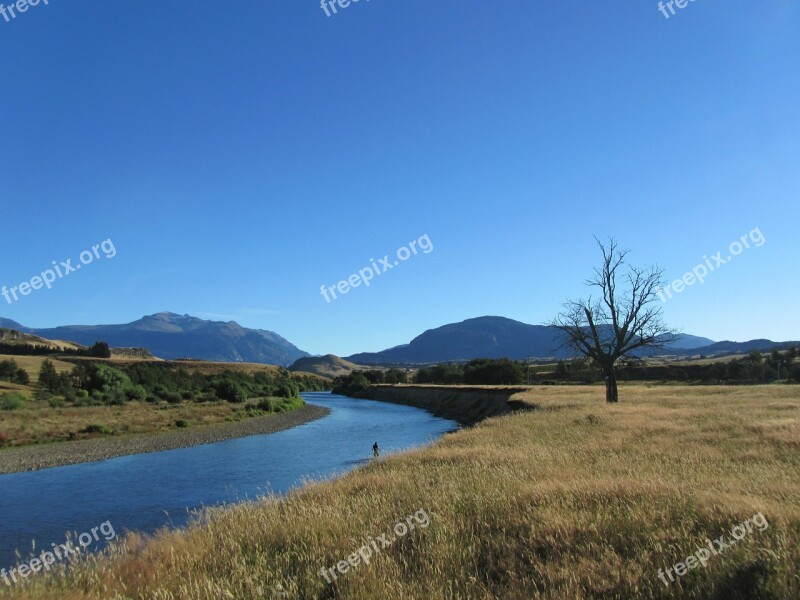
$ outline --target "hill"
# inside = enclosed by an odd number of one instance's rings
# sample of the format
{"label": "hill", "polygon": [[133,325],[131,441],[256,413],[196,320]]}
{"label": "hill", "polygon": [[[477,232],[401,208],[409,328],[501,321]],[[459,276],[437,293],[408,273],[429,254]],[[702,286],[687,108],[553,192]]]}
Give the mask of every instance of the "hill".
{"label": "hill", "polygon": [[100,339],[113,347],[125,347],[146,348],[154,355],[165,359],[175,359],[189,357],[210,361],[229,362],[250,362],[288,366],[298,359],[309,355],[279,335],[270,331],[244,328],[235,322],[221,322],[204,320],[195,317],[167,312],[163,312],[144,317],[131,323],[106,325],[74,325],[37,329],[25,327],[8,319],[0,319],[0,327],[6,327],[49,339],[63,339],[89,346]]}
{"label": "hill", "polygon": [[[13,346],[24,345],[32,345],[46,347],[52,349],[78,349],[82,347],[81,345],[64,341],[46,339],[42,337],[16,329],[12,329],[0,327],[0,343]],[[3,319],[4,323],[13,323],[15,322]]]}
{"label": "hill", "polygon": [[356,370],[362,369],[363,367],[331,354],[323,356],[310,356],[299,359],[289,367],[290,371],[304,372],[316,374],[324,377],[333,378],[343,375],[347,375]]}

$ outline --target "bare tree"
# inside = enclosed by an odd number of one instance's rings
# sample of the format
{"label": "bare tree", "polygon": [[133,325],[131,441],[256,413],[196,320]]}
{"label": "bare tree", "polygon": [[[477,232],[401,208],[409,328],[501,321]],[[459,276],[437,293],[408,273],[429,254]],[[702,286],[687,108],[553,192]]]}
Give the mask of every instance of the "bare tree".
{"label": "bare tree", "polygon": [[[603,258],[602,267],[594,269],[594,276],[585,283],[599,290],[600,298],[567,302],[564,306],[565,311],[558,315],[550,324],[566,334],[564,345],[589,358],[600,368],[605,377],[607,402],[618,402],[618,392],[615,367],[617,360],[640,348],[660,349],[674,341],[677,331],[667,328],[662,319],[661,308],[653,304],[663,283],[663,270],[657,267],[637,268],[627,265],[625,259],[629,251],[620,251],[616,242],[612,237],[607,247],[597,239]],[[622,285],[618,288],[618,279]]]}

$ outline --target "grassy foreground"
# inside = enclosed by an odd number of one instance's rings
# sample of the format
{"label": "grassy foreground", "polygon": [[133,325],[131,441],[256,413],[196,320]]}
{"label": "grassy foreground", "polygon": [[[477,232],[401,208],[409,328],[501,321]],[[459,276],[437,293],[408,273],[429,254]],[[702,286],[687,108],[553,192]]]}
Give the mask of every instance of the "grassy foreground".
{"label": "grassy foreground", "polygon": [[[493,419],[446,437],[429,448],[383,459],[333,482],[310,485],[284,499],[269,499],[208,512],[203,521],[182,532],[162,532],[149,541],[131,533],[115,550],[115,555],[81,563],[69,573],[34,574],[12,591],[0,584],[0,597],[69,599],[88,598],[231,599],[280,598],[426,599],[633,598],[799,598],[800,586],[800,386],[697,387],[625,385],[618,406],[605,405],[599,387],[539,387],[521,396],[539,409]],[[671,567],[722,534],[729,540],[731,529],[761,511],[770,525],[763,531],[754,530],[737,543],[666,587],[657,576],[657,569]],[[319,574],[422,508],[430,518],[430,527],[419,527],[330,584]]]}

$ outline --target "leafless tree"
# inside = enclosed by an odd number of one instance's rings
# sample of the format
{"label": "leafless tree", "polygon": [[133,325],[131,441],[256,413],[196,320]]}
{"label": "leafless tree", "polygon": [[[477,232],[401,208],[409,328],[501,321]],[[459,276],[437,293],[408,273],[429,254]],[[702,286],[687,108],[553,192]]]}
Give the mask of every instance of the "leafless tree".
{"label": "leafless tree", "polygon": [[625,260],[628,252],[619,250],[616,241],[611,238],[607,247],[597,239],[603,258],[602,266],[594,269],[594,276],[586,281],[587,285],[599,291],[599,298],[575,301],[571,300],[564,304],[564,310],[550,324],[565,334],[564,345],[592,360],[605,376],[607,402],[618,402],[618,393],[615,365],[618,360],[638,349],[661,349],[675,340],[676,331],[666,327],[662,318],[661,309],[656,303],[656,296],[663,283],[663,270],[657,267],[638,268],[628,265]]}

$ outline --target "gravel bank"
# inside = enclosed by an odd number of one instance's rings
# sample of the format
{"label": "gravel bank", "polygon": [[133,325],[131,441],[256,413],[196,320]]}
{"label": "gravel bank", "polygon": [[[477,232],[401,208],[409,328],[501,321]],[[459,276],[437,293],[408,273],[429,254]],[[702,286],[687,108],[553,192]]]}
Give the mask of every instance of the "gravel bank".
{"label": "gravel bank", "polygon": [[330,414],[330,409],[312,405],[306,405],[302,408],[286,413],[281,413],[234,422],[223,423],[173,432],[134,435],[121,437],[109,437],[71,442],[64,442],[0,450],[0,474],[28,471],[79,463],[99,461],[121,456],[167,450],[218,442],[230,439],[278,432],[316,420]]}

